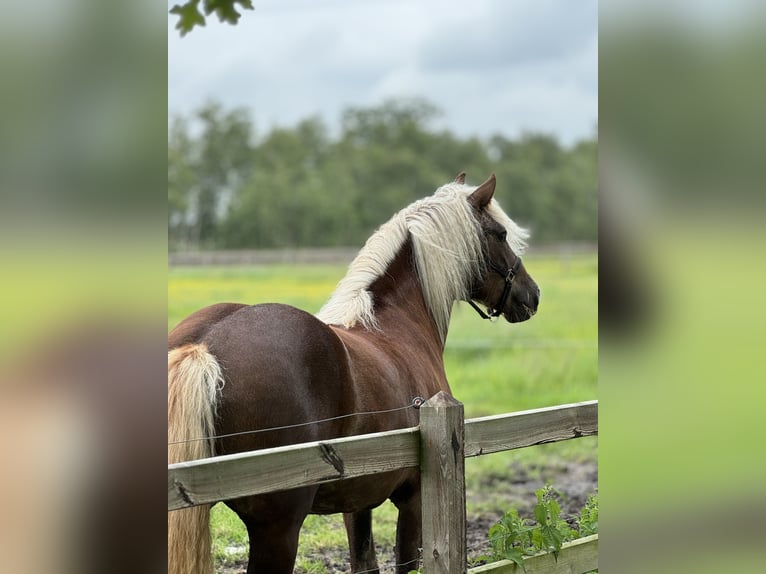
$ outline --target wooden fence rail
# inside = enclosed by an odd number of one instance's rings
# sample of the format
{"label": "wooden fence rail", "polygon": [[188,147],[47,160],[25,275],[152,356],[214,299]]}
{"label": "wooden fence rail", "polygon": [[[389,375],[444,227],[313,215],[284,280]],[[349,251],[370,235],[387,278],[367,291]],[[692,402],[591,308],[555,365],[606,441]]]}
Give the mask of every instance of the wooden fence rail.
{"label": "wooden fence rail", "polygon": [[300,444],[196,460],[168,466],[168,510],[209,503],[255,494],[261,494],[416,466],[420,464],[419,429],[414,427],[405,429]]}
{"label": "wooden fence rail", "polygon": [[[463,421],[463,405],[444,393],[439,393],[421,406],[420,425],[416,427],[215,457],[168,465],[168,511],[256,494],[266,493],[417,466],[421,466],[421,488],[430,494],[423,496],[423,572],[429,574],[437,572],[466,572],[464,458],[594,435],[598,435],[598,402],[590,401]],[[585,557],[577,567],[566,572],[583,572],[595,568],[593,556],[597,555],[597,538],[584,549],[578,547],[569,554]]]}
{"label": "wooden fence rail", "polygon": [[468,570],[468,574],[561,574],[584,573],[597,568],[598,552],[598,535],[597,534],[564,543],[557,559],[550,553],[543,553],[525,558],[523,571],[516,563],[509,560],[503,560]]}

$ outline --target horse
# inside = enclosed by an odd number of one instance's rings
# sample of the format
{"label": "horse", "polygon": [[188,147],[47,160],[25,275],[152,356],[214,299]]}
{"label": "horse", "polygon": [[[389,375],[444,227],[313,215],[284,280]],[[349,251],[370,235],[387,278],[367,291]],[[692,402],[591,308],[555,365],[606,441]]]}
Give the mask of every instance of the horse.
{"label": "horse", "polygon": [[[330,297],[316,315],[282,304],[218,303],[193,313],[170,331],[168,345],[168,421],[169,463],[206,457],[416,426],[419,411],[407,407],[415,397],[430,397],[440,391],[450,392],[442,357],[454,301],[486,304],[486,313],[475,307],[483,318],[503,317],[511,323],[529,320],[537,311],[541,291],[521,263],[528,233],[508,217],[494,198],[496,183],[494,174],[479,186],[468,186],[464,174],[397,213],[369,238]],[[308,514],[343,513],[353,572],[379,572],[372,531],[372,509],[390,499],[398,510],[395,551],[398,574],[417,568],[421,538],[421,498],[417,467],[285,491],[224,501],[245,524],[249,539],[248,573],[286,574],[293,571],[301,525]],[[168,573],[175,574],[211,572],[209,504],[168,513]]]}

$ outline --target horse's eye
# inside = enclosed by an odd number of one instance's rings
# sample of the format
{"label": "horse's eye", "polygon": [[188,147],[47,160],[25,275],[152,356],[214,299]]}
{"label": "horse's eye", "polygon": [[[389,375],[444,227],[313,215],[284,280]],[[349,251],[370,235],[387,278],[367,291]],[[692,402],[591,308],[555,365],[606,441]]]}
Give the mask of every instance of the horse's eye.
{"label": "horse's eye", "polygon": [[507,238],[507,233],[506,231],[502,231],[497,235],[498,239],[502,242],[505,242]]}

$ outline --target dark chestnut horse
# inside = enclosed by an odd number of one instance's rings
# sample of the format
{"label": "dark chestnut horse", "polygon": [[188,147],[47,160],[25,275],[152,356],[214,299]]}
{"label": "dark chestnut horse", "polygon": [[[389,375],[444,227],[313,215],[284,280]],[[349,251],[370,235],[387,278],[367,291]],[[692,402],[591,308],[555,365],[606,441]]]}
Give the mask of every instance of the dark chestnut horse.
{"label": "dark chestnut horse", "polygon": [[[370,237],[324,307],[316,316],[282,304],[249,305],[224,303],[204,308],[182,321],[169,335],[168,370],[169,463],[204,457],[415,426],[419,423],[417,409],[399,409],[418,397],[429,398],[441,390],[449,391],[442,358],[452,306],[458,300],[486,303],[489,313],[515,323],[531,318],[538,308],[539,289],[520,262],[526,235],[494,202],[495,175],[477,187],[467,186],[462,172],[456,180],[399,212]],[[344,513],[353,571],[377,571],[370,511],[389,498],[399,510],[396,547],[397,572],[416,569],[421,538],[421,507],[418,469],[407,469],[266,495],[244,497],[226,502],[246,524],[250,543],[248,573],[292,573],[302,523],[309,513]],[[209,505],[169,512],[168,572],[188,574],[210,572]],[[274,427],[290,427],[263,432],[221,436]],[[391,412],[353,416],[344,415],[387,410]],[[200,437],[217,437],[208,441],[189,440]]]}

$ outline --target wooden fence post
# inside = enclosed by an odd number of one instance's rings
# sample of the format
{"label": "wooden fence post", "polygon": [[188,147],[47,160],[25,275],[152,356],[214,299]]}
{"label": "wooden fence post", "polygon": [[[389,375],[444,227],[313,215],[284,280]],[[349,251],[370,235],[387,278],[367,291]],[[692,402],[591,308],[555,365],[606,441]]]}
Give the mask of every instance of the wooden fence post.
{"label": "wooden fence post", "polygon": [[422,518],[423,526],[423,574],[461,574],[466,572],[467,563],[466,544],[465,475],[464,446],[464,406],[448,394],[442,391],[423,404],[420,409]]}

